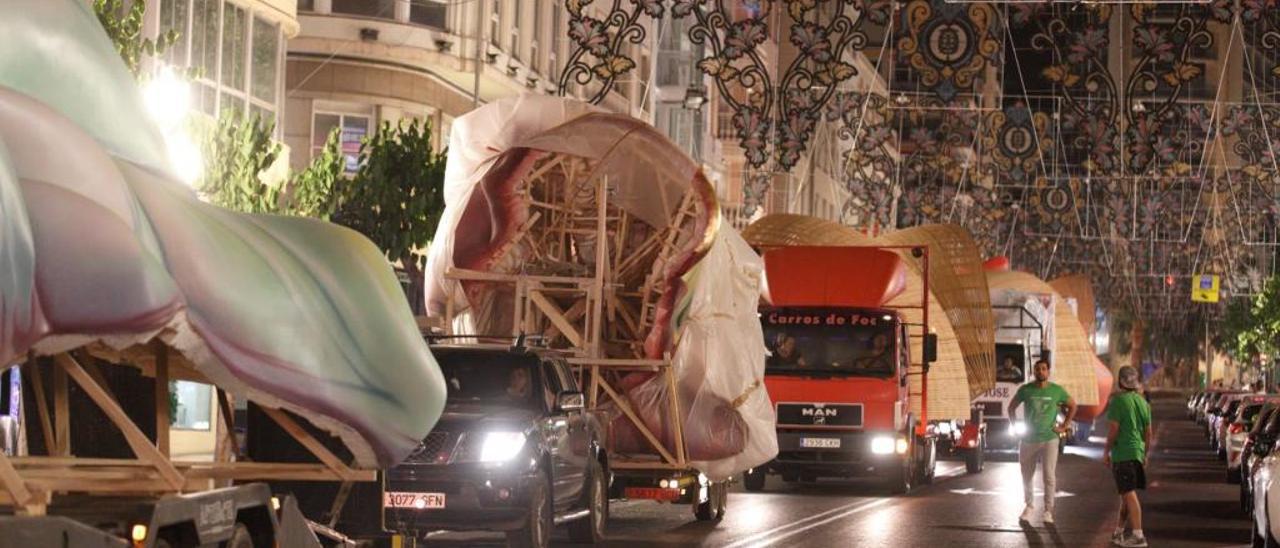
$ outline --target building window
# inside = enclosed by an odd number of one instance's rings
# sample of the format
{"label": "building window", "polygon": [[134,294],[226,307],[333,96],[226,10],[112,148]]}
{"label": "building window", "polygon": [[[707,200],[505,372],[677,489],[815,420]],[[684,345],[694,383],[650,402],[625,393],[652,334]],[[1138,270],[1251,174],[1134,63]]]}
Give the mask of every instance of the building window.
{"label": "building window", "polygon": [[179,430],[186,430],[207,431],[211,430],[212,414],[212,386],[206,384],[184,381],[175,381],[173,389],[177,403],[172,428]]}
{"label": "building window", "polygon": [[520,28],[522,21],[522,4],[518,2],[512,3],[512,20],[509,47],[509,52],[512,58],[519,60],[521,57]]}
{"label": "building window", "polygon": [[414,0],[410,6],[410,22],[421,25],[443,29],[447,28],[446,18],[447,14],[447,4],[433,0]]}
{"label": "building window", "polygon": [[493,46],[501,47],[500,41],[502,26],[502,0],[492,0],[492,13],[490,19],[490,41]]}
{"label": "building window", "polygon": [[543,61],[540,55],[541,50],[540,46],[545,32],[544,25],[544,12],[546,8],[542,0],[534,0],[533,7],[534,15],[530,46],[530,63],[536,72],[543,66]]}
{"label": "building window", "polygon": [[279,30],[277,26],[261,19],[255,18],[253,24],[252,59],[251,71],[252,97],[271,105],[275,105],[278,83],[279,43]]}
{"label": "building window", "polygon": [[332,0],[332,13],[348,14],[376,18],[382,18],[391,19],[395,17],[394,6],[395,0]]}
{"label": "building window", "polygon": [[323,147],[330,133],[337,128],[341,128],[340,139],[341,151],[345,159],[345,172],[354,173],[359,169],[359,156],[360,146],[363,140],[369,134],[371,120],[369,116],[333,113],[315,112],[313,121],[312,144],[312,157],[316,156]]}
{"label": "building window", "polygon": [[179,39],[165,52],[163,59],[171,65],[182,66],[188,65],[188,57],[189,41],[187,37],[189,33],[188,27],[190,4],[190,0],[162,0],[160,7],[160,34],[164,35],[172,31],[178,33]]}
{"label": "building window", "polygon": [[297,6],[298,11],[314,11],[314,0],[299,0]]}
{"label": "building window", "polygon": [[563,11],[558,4],[553,3],[552,10],[552,25],[550,38],[548,44],[550,52],[548,56],[548,75],[554,78],[558,78],[560,73],[559,60],[559,56],[561,49],[560,45],[562,42],[564,34],[563,17]]}

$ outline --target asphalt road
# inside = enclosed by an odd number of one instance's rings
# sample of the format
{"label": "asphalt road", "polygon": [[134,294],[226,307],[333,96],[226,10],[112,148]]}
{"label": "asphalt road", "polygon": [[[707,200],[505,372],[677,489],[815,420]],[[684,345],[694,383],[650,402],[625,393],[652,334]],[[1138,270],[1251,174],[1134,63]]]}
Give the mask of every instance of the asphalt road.
{"label": "asphalt road", "polygon": [[[729,548],[764,546],[961,546],[990,547],[1053,546],[1058,547],[1107,546],[1119,505],[1109,471],[1100,463],[1101,445],[1093,443],[1069,447],[1059,463],[1056,526],[1044,527],[1038,517],[1029,525],[1019,525],[1022,497],[1019,471],[1011,455],[992,459],[983,473],[967,475],[961,462],[940,462],[936,481],[905,496],[889,497],[871,482],[822,481],[810,484],[788,484],[771,476],[764,493],[747,493],[737,486],[731,494],[726,517],[718,523],[697,523],[686,506],[670,506],[647,501],[614,501],[607,546],[711,546]],[[1221,464],[1213,459],[1199,430],[1182,416],[1181,399],[1156,400],[1157,438],[1150,472],[1151,488],[1142,496],[1147,509],[1146,532],[1153,546],[1240,546],[1248,542],[1248,523],[1237,508],[1235,486],[1224,484]],[[430,536],[425,546],[501,545],[501,536],[450,533]],[[570,545],[562,532],[557,532],[555,545]]]}

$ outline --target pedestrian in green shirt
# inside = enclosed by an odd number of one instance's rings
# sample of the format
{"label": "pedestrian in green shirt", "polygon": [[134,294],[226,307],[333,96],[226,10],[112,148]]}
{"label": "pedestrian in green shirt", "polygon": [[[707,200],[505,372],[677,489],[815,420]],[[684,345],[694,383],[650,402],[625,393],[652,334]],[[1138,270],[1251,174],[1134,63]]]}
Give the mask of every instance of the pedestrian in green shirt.
{"label": "pedestrian in green shirt", "polygon": [[[1058,453],[1059,436],[1067,430],[1076,413],[1076,403],[1060,385],[1049,382],[1050,366],[1047,360],[1041,359],[1034,364],[1035,381],[1021,386],[1015,394],[1010,403],[1007,416],[1013,421],[1018,407],[1025,404],[1024,421],[1026,430],[1019,444],[1019,460],[1023,482],[1025,507],[1019,521],[1029,522],[1034,515],[1033,480],[1038,462],[1042,472],[1044,506],[1043,521],[1046,526],[1054,524],[1053,514],[1056,491],[1056,465]],[[1056,422],[1059,409],[1064,407],[1066,411],[1065,421],[1060,425]]]}
{"label": "pedestrian in green shirt", "polygon": [[[1118,383],[1122,391],[1112,397],[1107,410],[1109,429],[1104,455],[1104,462],[1112,468],[1114,478],[1121,501],[1120,520],[1113,537],[1113,544],[1125,547],[1144,547],[1148,545],[1142,530],[1141,511],[1137,490],[1146,487],[1145,466],[1152,431],[1150,406],[1138,391],[1140,385],[1138,373],[1133,367],[1125,366],[1118,371]],[[1126,521],[1131,531],[1129,535],[1125,534]]]}

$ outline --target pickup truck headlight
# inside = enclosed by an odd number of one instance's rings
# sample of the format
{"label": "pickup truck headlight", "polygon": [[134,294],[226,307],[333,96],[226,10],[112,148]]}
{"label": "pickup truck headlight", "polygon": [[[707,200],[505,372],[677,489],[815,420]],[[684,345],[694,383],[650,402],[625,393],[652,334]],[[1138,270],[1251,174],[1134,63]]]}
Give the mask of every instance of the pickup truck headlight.
{"label": "pickup truck headlight", "polygon": [[525,434],[520,432],[489,432],[484,435],[479,457],[479,461],[495,463],[508,461],[516,457],[524,446],[526,441]]}

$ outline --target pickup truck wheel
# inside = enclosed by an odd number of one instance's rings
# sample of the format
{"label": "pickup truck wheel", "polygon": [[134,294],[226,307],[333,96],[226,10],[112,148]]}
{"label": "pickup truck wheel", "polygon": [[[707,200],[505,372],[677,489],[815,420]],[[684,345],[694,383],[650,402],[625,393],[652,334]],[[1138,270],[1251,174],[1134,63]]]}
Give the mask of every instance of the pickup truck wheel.
{"label": "pickup truck wheel", "polygon": [[761,468],[753,468],[744,473],[744,488],[750,492],[759,492],[764,490],[767,476],[765,469]]}
{"label": "pickup truck wheel", "polygon": [[508,545],[513,548],[543,548],[550,545],[551,532],[554,525],[550,483],[549,479],[544,477],[541,481],[535,482],[530,498],[527,523],[519,529],[507,532]]}
{"label": "pickup truck wheel", "polygon": [[590,479],[585,496],[588,513],[585,517],[569,523],[568,528],[570,538],[573,542],[594,544],[603,542],[609,513],[609,500],[607,494],[607,487],[602,465],[596,464],[590,468]]}
{"label": "pickup truck wheel", "polygon": [[694,512],[695,518],[699,521],[709,521],[722,519],[724,515],[727,498],[727,484],[720,482],[714,482],[707,485],[707,501],[694,504]]}

